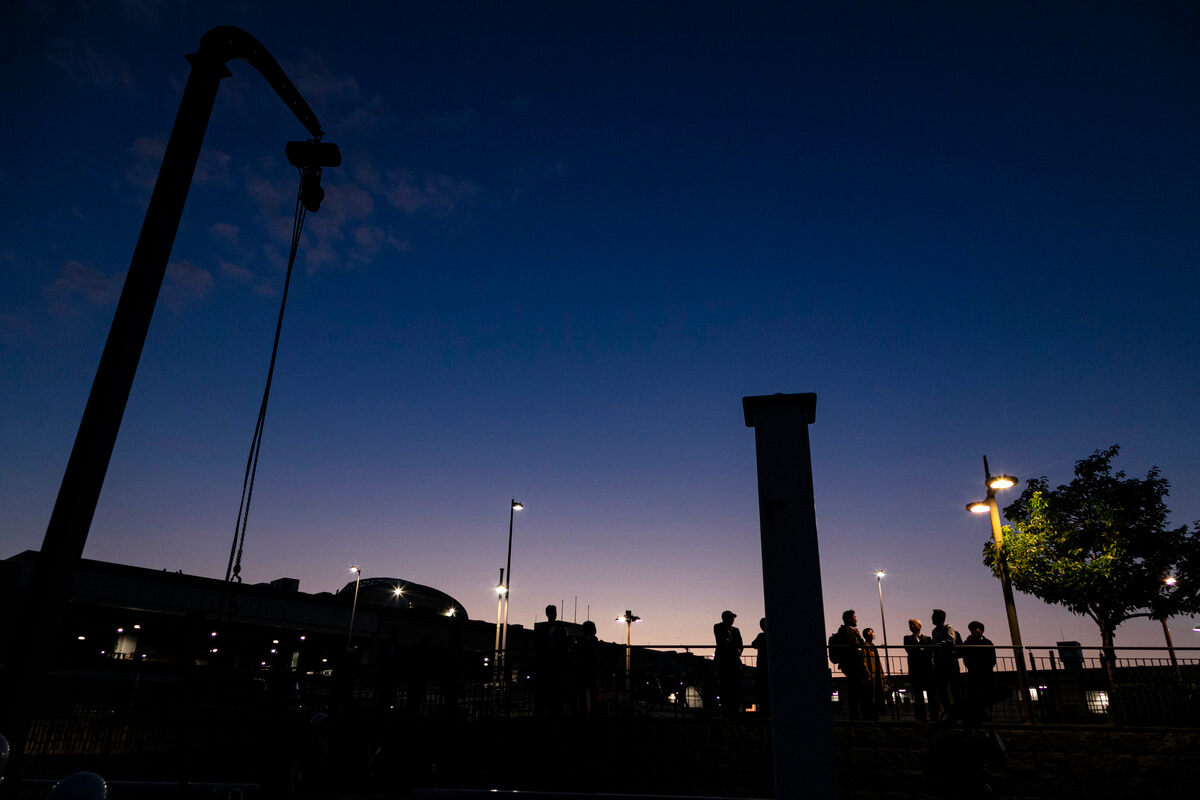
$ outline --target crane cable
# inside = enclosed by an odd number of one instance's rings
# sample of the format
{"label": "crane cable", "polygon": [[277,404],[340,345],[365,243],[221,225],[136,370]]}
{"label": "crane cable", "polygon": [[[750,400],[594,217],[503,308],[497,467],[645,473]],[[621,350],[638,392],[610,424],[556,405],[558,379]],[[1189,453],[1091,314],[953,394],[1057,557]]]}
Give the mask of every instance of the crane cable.
{"label": "crane cable", "polygon": [[319,188],[320,168],[312,170],[301,168],[294,218],[290,252],[267,377],[246,467],[243,484],[243,488],[225,580],[231,582],[241,583],[241,565],[249,513],[267,409],[290,282],[307,211],[302,199],[305,195],[305,181],[312,175]]}

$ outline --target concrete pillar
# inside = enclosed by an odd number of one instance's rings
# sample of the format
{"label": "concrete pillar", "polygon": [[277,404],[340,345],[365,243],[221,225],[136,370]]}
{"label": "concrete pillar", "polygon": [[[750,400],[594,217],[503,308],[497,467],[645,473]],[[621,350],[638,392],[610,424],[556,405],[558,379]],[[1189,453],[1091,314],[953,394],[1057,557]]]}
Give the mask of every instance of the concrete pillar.
{"label": "concrete pillar", "polygon": [[808,427],[815,419],[815,393],[744,397],[745,424],[755,429],[763,576],[769,647],[775,796],[781,800],[808,798],[834,800],[837,796],[836,754],[833,734],[830,686]]}

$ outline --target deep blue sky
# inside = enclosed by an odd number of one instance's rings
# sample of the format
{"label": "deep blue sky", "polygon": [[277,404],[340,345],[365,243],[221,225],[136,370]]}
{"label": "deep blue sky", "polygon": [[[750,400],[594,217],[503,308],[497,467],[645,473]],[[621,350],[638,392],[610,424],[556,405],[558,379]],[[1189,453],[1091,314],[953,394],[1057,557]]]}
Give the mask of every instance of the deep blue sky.
{"label": "deep blue sky", "polygon": [[[0,539],[6,555],[39,547],[189,68],[184,58],[213,25],[239,25],[266,44],[308,100],[346,161],[326,174],[327,202],[309,220],[289,303],[248,532],[244,573],[250,582],[295,576],[307,592],[338,589],[350,566],[440,587],[489,620],[505,551],[510,496],[527,504],[516,520],[512,621],[529,625],[550,601],[605,622],[628,607],[643,617],[638,642],[704,644],[725,607],[750,635],[762,610],[753,432],[742,424],[743,395],[813,391],[820,397],[812,441],[828,624],[849,605],[878,630],[875,571],[883,568],[890,638],[939,605],[959,627],[978,617],[997,643],[1008,641],[999,586],[980,561],[989,526],[963,509],[983,494],[981,454],[1000,472],[1067,482],[1074,461],[1115,442],[1131,475],[1157,464],[1171,483],[1175,524],[1200,518],[1197,273],[1200,250],[1200,12],[1193,3],[867,6],[746,3],[354,3],[135,3],[9,2],[0,13],[4,156],[0,163]],[[95,558],[222,577],[274,326],[297,180],[282,147],[306,133],[253,69],[237,61],[221,92],[85,555]],[[1026,644],[1099,640],[1092,622],[1018,595]],[[1140,620],[1118,629],[1118,644],[1161,645],[1159,626]],[[1176,643],[1195,644],[1194,620],[1175,621]]]}

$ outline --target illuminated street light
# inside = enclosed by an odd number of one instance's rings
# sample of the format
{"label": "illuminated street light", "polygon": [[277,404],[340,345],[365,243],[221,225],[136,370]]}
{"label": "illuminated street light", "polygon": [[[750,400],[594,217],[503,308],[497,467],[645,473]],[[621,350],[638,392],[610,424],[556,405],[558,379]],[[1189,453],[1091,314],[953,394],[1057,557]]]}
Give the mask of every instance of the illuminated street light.
{"label": "illuminated street light", "polygon": [[988,465],[987,456],[983,456],[987,493],[986,500],[965,505],[968,510],[974,513],[989,513],[1010,633],[1018,675],[1019,691],[1022,697],[1028,721],[1032,723],[1034,719],[1024,652],[1016,612],[1011,582],[1008,570],[1006,552],[995,494],[997,490],[1011,488],[1018,483],[1018,479],[1008,475],[991,476]]}
{"label": "illuminated street light", "polygon": [[890,664],[886,623],[882,590],[882,579],[886,574],[883,570],[876,571],[881,617],[881,624],[883,635],[885,652],[884,657],[885,672],[887,676],[889,685],[891,684]]}
{"label": "illuminated street light", "polygon": [[359,587],[361,580],[361,569],[357,566],[351,566],[350,570],[356,574],[355,591],[352,606],[352,611],[348,635],[348,648],[351,646],[354,629],[354,625]]}
{"label": "illuminated street light", "polygon": [[502,621],[501,617],[504,597],[507,592],[507,588],[504,583],[504,575],[505,571],[501,567],[499,582],[495,588],[497,595],[497,616],[495,640],[495,663],[498,667],[500,656]]}
{"label": "illuminated street light", "polygon": [[[1178,663],[1171,636],[1167,618],[1163,616],[1161,623],[1170,658],[1171,663],[1178,674]],[[1162,581],[1169,591],[1177,585],[1177,579],[1173,576],[1168,576]]]}
{"label": "illuminated street light", "polygon": [[510,505],[510,519],[507,558],[505,573],[508,577],[507,582],[501,581],[505,588],[503,595],[504,605],[504,610],[502,634],[500,650],[505,653],[507,649],[508,617],[511,598],[511,562],[513,531],[513,522],[515,511],[523,509],[523,504],[513,498]]}
{"label": "illuminated street light", "polygon": [[625,668],[626,676],[626,691],[632,709],[633,703],[631,677],[631,628],[633,623],[641,621],[640,617],[633,614],[630,610],[626,610],[624,614],[614,619],[619,622],[624,622],[627,628],[626,647],[626,664]]}

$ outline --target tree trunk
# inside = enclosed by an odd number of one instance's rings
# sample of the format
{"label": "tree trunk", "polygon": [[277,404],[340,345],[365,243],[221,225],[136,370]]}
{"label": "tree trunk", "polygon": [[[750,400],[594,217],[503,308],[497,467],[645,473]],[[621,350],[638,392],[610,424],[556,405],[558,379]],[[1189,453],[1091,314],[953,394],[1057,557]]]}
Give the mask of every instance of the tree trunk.
{"label": "tree trunk", "polygon": [[1109,690],[1110,705],[1115,687],[1115,677],[1116,655],[1114,647],[1115,631],[1115,626],[1109,624],[1105,621],[1100,624],[1103,651],[1101,655]]}

